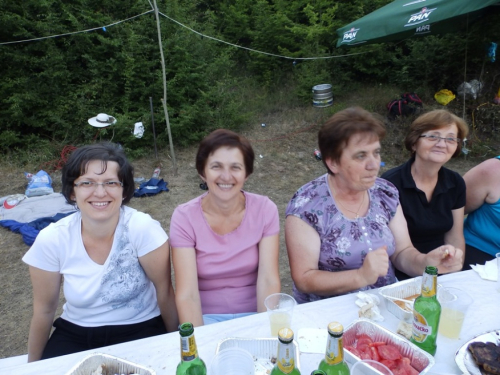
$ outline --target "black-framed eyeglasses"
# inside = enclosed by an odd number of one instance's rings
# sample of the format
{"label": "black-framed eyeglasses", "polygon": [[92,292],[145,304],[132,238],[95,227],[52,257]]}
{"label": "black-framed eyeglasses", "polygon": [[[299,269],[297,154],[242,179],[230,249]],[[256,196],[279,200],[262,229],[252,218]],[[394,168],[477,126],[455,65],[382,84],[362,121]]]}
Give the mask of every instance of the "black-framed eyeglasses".
{"label": "black-framed eyeglasses", "polygon": [[460,138],[450,137],[442,137],[435,135],[431,135],[423,134],[425,135],[420,135],[420,138],[425,138],[432,142],[436,143],[440,141],[438,140],[444,140],[447,144],[454,145],[458,144],[461,140]]}
{"label": "black-framed eyeglasses", "polygon": [[97,189],[97,186],[101,185],[106,190],[114,190],[123,187],[123,183],[119,181],[107,181],[102,183],[98,183],[94,181],[81,181],[83,182],[75,183],[74,186],[76,187],[87,190],[93,190]]}

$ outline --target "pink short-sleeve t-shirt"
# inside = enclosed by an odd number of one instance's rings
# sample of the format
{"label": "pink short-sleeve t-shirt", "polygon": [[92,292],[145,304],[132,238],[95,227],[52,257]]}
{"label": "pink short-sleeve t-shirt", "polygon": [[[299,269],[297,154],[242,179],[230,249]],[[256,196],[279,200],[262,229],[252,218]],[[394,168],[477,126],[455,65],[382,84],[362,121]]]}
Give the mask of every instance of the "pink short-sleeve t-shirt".
{"label": "pink short-sleeve t-shirt", "polygon": [[[195,248],[196,256],[199,289],[203,314],[230,314],[252,312],[257,312],[256,286],[258,272],[259,252],[258,245],[262,238],[279,234],[279,218],[277,206],[267,197],[243,191],[246,199],[246,210],[241,224],[234,231],[224,235],[220,235],[214,232],[206,221],[202,211],[201,202],[207,193],[177,207],[174,212],[171,220],[170,235],[171,246],[178,248]],[[185,273],[193,270],[185,269]]]}

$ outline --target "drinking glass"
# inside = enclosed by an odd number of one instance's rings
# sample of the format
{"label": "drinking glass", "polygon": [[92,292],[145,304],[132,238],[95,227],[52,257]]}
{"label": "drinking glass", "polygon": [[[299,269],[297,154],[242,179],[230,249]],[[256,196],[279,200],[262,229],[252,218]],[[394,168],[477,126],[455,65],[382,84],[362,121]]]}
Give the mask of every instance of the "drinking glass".
{"label": "drinking glass", "polygon": [[210,375],[255,375],[254,357],[247,351],[241,348],[235,347],[230,347],[217,352],[210,365]]}
{"label": "drinking glass", "polygon": [[473,301],[472,297],[462,290],[457,288],[449,287],[441,287],[438,293],[438,299],[442,308],[438,332],[444,336],[453,339],[458,339],[459,337],[460,333],[467,310]]}
{"label": "drinking glass", "polygon": [[386,375],[393,375],[393,372],[383,364],[374,360],[360,360],[352,366],[350,371],[350,375],[376,375],[374,374],[381,375],[379,374]]}
{"label": "drinking glass", "polygon": [[281,293],[276,293],[268,296],[264,301],[267,311],[270,322],[271,336],[278,336],[279,329],[284,328],[291,328],[291,322],[294,308],[297,303],[293,297],[287,294]]}

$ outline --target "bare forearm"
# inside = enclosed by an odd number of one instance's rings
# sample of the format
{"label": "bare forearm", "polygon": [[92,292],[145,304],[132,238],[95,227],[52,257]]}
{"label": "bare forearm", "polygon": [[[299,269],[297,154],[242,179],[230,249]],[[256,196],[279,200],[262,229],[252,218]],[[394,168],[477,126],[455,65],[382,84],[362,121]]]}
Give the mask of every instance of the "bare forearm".
{"label": "bare forearm", "polygon": [[264,301],[266,298],[268,296],[275,293],[279,293],[281,290],[281,283],[279,277],[278,278],[266,279],[260,280],[262,279],[257,279],[257,312],[263,312],[267,310],[264,304]]}
{"label": "bare forearm", "polygon": [[408,247],[399,253],[396,258],[390,258],[394,266],[399,270],[413,277],[422,275],[426,266],[425,258],[425,254],[420,253],[416,248],[412,247]]}
{"label": "bare forearm", "polygon": [[186,298],[179,298],[176,294],[176,301],[177,309],[179,317],[179,321],[181,324],[187,322],[191,322],[195,327],[204,325],[203,319],[202,315],[201,304],[196,301],[192,299]]}
{"label": "bare forearm", "polygon": [[36,361],[41,359],[44,349],[49,338],[50,333],[53,321],[55,315],[55,311],[51,313],[41,314],[34,314],[32,318],[30,328],[28,342],[28,362]]}
{"label": "bare forearm", "polygon": [[363,277],[359,270],[351,270],[335,272],[316,270],[311,270],[307,272],[298,280],[294,279],[296,287],[303,293],[311,293],[323,296],[327,296],[345,294],[369,285]]}
{"label": "bare forearm", "polygon": [[175,300],[175,294],[173,289],[170,285],[168,293],[163,293],[160,295],[158,295],[158,303],[160,310],[167,332],[172,332],[177,331],[179,323],[178,315]]}

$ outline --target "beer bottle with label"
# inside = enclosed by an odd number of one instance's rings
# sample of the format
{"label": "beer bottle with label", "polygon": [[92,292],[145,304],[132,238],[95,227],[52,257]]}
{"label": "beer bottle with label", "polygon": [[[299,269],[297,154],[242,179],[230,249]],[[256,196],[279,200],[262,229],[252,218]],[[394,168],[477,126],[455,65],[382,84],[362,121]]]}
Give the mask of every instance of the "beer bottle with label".
{"label": "beer bottle with label", "polygon": [[332,322],[328,324],[328,336],[325,357],[319,364],[319,370],[321,370],[327,375],[349,375],[350,371],[344,360],[343,337],[343,326],[338,322]]}
{"label": "beer bottle with label", "polygon": [[194,326],[190,323],[182,323],[179,327],[181,354],[181,361],[178,365],[176,371],[176,375],[206,375],[207,373],[206,365],[200,357],[199,359],[194,333]]}
{"label": "beer bottle with label", "polygon": [[290,375],[300,375],[300,372],[295,366],[296,363],[293,342],[293,331],[289,328],[281,328],[278,332],[278,347],[277,360],[275,365],[270,375],[281,375],[285,374]]}
{"label": "beer bottle with label", "polygon": [[441,311],[441,306],[437,298],[437,277],[438,271],[436,267],[428,266],[425,269],[422,280],[421,295],[414,300],[412,333],[411,342],[432,355],[435,354],[437,347],[436,342]]}

